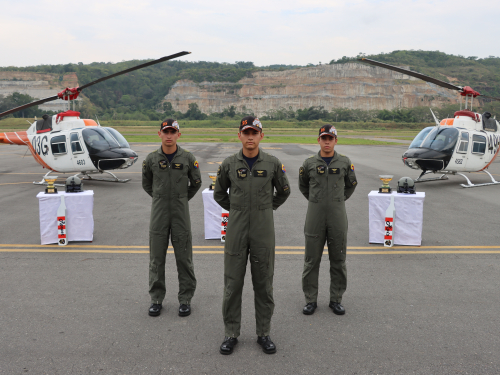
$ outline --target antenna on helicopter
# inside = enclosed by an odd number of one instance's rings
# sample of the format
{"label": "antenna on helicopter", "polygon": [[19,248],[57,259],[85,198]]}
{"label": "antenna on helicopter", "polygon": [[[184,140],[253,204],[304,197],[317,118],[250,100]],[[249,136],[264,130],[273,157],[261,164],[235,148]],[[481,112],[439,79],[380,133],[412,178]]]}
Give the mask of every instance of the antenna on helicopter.
{"label": "antenna on helicopter", "polygon": [[430,110],[436,124],[436,126],[439,126],[440,124],[439,120],[437,119],[431,108],[430,109]]}

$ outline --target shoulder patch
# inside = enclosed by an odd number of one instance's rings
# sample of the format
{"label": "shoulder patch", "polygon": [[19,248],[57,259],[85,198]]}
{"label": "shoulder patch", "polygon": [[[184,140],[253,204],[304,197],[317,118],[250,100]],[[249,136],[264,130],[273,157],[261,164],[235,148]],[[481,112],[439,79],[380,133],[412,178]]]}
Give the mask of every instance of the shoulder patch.
{"label": "shoulder patch", "polygon": [[199,163],[195,160],[193,164],[194,168],[197,169],[199,168]]}
{"label": "shoulder patch", "polygon": [[221,167],[220,165],[217,171],[217,176],[220,176],[221,172]]}
{"label": "shoulder patch", "polygon": [[302,176],[304,175],[305,170],[303,166],[302,165],[299,169],[299,175]]}
{"label": "shoulder patch", "polygon": [[351,171],[354,171],[354,166],[352,163],[350,166]]}
{"label": "shoulder patch", "polygon": [[145,169],[146,167],[146,160],[144,160],[142,164],[142,168]]}
{"label": "shoulder patch", "polygon": [[286,173],[286,170],[284,164],[282,164],[282,172],[285,173]]}

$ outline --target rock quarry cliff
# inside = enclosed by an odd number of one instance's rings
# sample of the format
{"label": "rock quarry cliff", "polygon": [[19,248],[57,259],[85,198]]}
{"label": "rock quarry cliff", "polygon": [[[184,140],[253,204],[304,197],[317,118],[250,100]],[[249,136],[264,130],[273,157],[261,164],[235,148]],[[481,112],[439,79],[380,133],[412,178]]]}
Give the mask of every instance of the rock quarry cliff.
{"label": "rock quarry cliff", "polygon": [[197,103],[201,111],[205,113],[219,112],[234,105],[240,112],[252,111],[256,116],[263,116],[270,110],[282,108],[295,110],[316,106],[322,106],[326,109],[339,108],[374,110],[405,108],[420,106],[441,106],[445,104],[458,102],[458,95],[454,92],[400,73],[381,68],[358,63],[348,63],[344,64],[323,65],[283,71],[255,71],[236,83],[228,82],[205,82],[197,83],[187,80],[177,81],[163,101],[172,103],[174,110],[186,112],[190,103]]}
{"label": "rock quarry cliff", "polygon": [[[67,87],[78,87],[78,79],[76,73],[67,73],[62,76],[57,74],[11,71],[0,71],[0,95],[8,96],[15,92],[28,95],[34,98],[39,99],[50,97],[55,95]],[[45,103],[39,106],[40,109],[54,111],[66,111],[69,107],[67,101],[58,99],[54,101]]]}

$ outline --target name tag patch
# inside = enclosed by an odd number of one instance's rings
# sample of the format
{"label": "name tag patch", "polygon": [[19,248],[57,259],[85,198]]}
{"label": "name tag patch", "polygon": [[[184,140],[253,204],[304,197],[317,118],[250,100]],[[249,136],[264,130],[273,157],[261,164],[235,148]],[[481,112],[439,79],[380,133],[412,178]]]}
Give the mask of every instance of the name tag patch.
{"label": "name tag patch", "polygon": [[248,173],[248,169],[246,168],[241,168],[237,170],[237,176],[239,179],[243,179],[247,177]]}
{"label": "name tag patch", "polygon": [[182,170],[183,168],[183,164],[181,163],[173,163],[173,169],[175,169]]}
{"label": "name tag patch", "polygon": [[338,168],[329,168],[329,174],[338,174],[340,173],[340,169]]}
{"label": "name tag patch", "polygon": [[168,166],[168,162],[164,160],[160,160],[162,161],[159,161],[159,165],[160,169],[166,169]]}
{"label": "name tag patch", "polygon": [[267,170],[255,170],[254,175],[256,177],[267,177]]}
{"label": "name tag patch", "polygon": [[323,166],[317,166],[317,174],[325,174],[326,168],[326,167],[322,165]]}

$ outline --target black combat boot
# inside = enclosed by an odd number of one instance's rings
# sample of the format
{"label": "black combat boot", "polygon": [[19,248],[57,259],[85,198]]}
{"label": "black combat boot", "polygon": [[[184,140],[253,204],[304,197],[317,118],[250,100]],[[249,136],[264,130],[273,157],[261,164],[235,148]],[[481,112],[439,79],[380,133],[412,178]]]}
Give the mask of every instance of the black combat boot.
{"label": "black combat boot", "polygon": [[303,314],[308,315],[313,315],[317,307],[317,303],[315,302],[310,302],[306,304],[303,309]]}
{"label": "black combat boot", "polygon": [[151,305],[149,309],[149,315],[152,316],[159,316],[161,312],[162,306],[162,304],[151,304]]}
{"label": "black combat boot", "polygon": [[226,337],[225,336],[224,341],[220,347],[220,353],[224,355],[227,355],[232,354],[234,348],[238,342],[238,339],[234,337]]}
{"label": "black combat boot", "polygon": [[257,343],[262,346],[263,351],[267,354],[271,354],[276,353],[276,347],[274,343],[271,340],[269,336],[259,336],[257,340]]}
{"label": "black combat boot", "polygon": [[340,303],[331,301],[329,305],[329,307],[333,310],[334,314],[339,315],[344,315],[345,313],[345,309]]}

